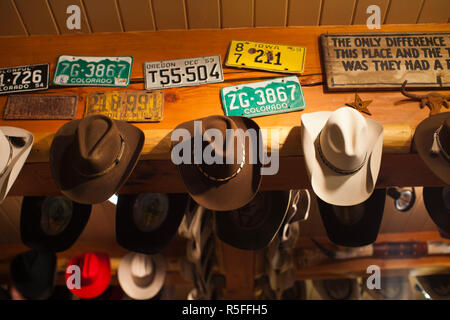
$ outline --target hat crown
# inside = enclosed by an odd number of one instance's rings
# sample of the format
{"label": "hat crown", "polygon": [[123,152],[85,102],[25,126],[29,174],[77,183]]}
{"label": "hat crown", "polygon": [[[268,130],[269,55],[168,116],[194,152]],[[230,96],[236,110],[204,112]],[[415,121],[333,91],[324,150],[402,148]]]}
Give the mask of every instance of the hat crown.
{"label": "hat crown", "polygon": [[1,173],[5,169],[8,164],[8,160],[10,155],[10,143],[5,135],[1,129],[0,131],[0,171]]}
{"label": "hat crown", "polygon": [[[205,141],[202,142],[203,161],[199,166],[202,172],[208,176],[217,179],[226,179],[232,177],[239,169],[243,160],[243,153],[245,149],[242,145],[244,142],[243,137],[237,126],[231,117],[220,116],[212,116],[202,120],[202,137]],[[204,156],[206,154],[222,159],[221,163],[206,163]],[[201,133],[196,131],[196,135]],[[230,135],[230,133],[234,133],[234,135]]]}
{"label": "hat crown", "polygon": [[363,164],[368,151],[368,126],[363,116],[357,111],[351,108],[345,107],[334,111],[327,121],[320,135],[320,146],[326,160],[338,169],[348,171],[355,170]]}
{"label": "hat crown", "polygon": [[81,262],[82,272],[82,278],[85,279],[92,279],[98,276],[99,273],[101,272],[100,267],[100,262],[97,256],[93,253],[86,253],[82,258],[82,264]]}
{"label": "hat crown", "polygon": [[85,118],[80,121],[76,133],[74,147],[74,165],[81,174],[88,176],[96,175],[108,169],[117,159],[120,154],[122,143],[122,139],[119,131],[114,121],[107,117],[102,115],[94,115]]}
{"label": "hat crown", "polygon": [[133,256],[131,263],[130,270],[133,277],[140,278],[148,277],[152,275],[153,271],[153,262],[150,256],[143,254],[138,253]]}

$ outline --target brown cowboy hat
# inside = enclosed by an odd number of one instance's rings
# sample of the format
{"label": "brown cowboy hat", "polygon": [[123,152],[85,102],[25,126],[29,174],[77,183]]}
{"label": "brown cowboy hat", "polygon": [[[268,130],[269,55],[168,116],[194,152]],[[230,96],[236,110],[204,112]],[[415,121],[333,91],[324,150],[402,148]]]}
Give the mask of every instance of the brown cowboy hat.
{"label": "brown cowboy hat", "polygon": [[93,115],[83,119],[70,121],[61,127],[56,133],[50,149],[50,164],[52,175],[57,185],[63,194],[72,200],[80,203],[89,204],[99,203],[107,200],[125,183],[135,166],[144,143],[144,135],[142,131],[124,121],[113,120],[103,115]]}
{"label": "brown cowboy hat", "polygon": [[[188,137],[173,142],[172,149],[172,160],[178,167],[183,181],[191,197],[200,205],[210,210],[223,211],[233,210],[244,206],[252,200],[259,188],[261,180],[261,162],[258,158],[259,145],[262,139],[259,127],[253,120],[244,117],[232,116],[228,117],[218,115],[185,122],[177,126],[172,136],[185,133]],[[227,129],[242,129],[241,134],[235,131],[237,138],[234,138],[234,156],[230,156],[231,147],[228,152],[226,145],[231,144],[231,139],[227,138]],[[207,151],[215,156],[214,160],[220,158],[223,164],[215,162],[208,165],[203,156]],[[208,129],[215,129],[214,133],[221,133],[223,141],[222,146],[213,134]],[[174,156],[184,156],[183,161],[179,163],[174,160]],[[202,157],[196,161],[194,154],[199,155],[199,150]],[[185,155],[186,149],[191,154]],[[244,137],[246,132],[248,137]]]}
{"label": "brown cowboy hat", "polygon": [[446,112],[433,115],[422,121],[416,128],[414,138],[414,143],[419,155],[429,169],[439,178],[448,185],[450,185],[450,112]]}

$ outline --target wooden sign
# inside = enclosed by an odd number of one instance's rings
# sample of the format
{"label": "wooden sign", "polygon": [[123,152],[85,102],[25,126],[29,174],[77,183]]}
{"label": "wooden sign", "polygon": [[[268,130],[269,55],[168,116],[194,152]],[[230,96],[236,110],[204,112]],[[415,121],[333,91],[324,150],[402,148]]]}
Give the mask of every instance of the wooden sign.
{"label": "wooden sign", "polygon": [[336,90],[363,88],[400,88],[404,81],[408,80],[408,87],[417,88],[450,88],[450,32],[421,33],[356,33],[322,34],[321,38],[323,61],[324,61],[328,88]]}

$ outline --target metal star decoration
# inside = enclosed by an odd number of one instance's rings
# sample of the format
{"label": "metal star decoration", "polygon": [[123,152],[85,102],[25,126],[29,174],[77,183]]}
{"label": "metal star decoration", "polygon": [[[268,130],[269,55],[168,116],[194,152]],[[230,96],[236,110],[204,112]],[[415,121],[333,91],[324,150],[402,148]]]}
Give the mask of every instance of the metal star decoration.
{"label": "metal star decoration", "polygon": [[364,101],[363,102],[357,93],[355,93],[355,101],[350,103],[346,103],[346,105],[351,107],[363,113],[365,113],[369,115],[371,115],[371,114],[367,107],[372,101],[373,100]]}

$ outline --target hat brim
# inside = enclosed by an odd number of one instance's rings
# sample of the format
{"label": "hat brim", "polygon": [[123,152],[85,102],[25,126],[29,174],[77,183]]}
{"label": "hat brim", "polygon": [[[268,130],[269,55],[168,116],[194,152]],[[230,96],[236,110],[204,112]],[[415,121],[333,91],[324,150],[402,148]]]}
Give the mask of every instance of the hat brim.
{"label": "hat brim", "polygon": [[424,204],[429,215],[438,228],[448,234],[450,234],[450,209],[446,207],[443,197],[442,193],[444,187],[423,187],[423,196]]}
{"label": "hat brim", "polygon": [[[108,255],[100,253],[96,253],[96,256],[99,261],[99,264],[104,268],[99,272],[99,276],[93,282],[86,285],[82,285],[81,289],[73,288],[75,289],[68,289],[76,296],[83,299],[90,299],[95,298],[101,295],[108,287],[110,283],[111,277],[111,267],[109,257]],[[79,265],[78,263],[83,254],[71,258],[67,265]],[[65,277],[67,282],[68,278],[72,275],[66,272]],[[80,271],[83,272],[83,270]]]}
{"label": "hat brim", "polygon": [[133,207],[138,195],[119,195],[116,210],[116,239],[119,245],[131,251],[147,254],[155,254],[160,252],[168,246],[176,233],[183,217],[187,204],[188,198],[186,194],[168,194],[169,199],[169,203],[167,219],[156,229],[150,232],[142,232],[136,225],[133,218]]}
{"label": "hat brim", "polygon": [[47,250],[55,252],[60,252],[69,249],[76,241],[83,231],[89,219],[91,211],[91,205],[80,204],[73,201],[73,210],[70,221],[66,228],[59,234],[55,235],[48,235],[40,228],[42,212],[41,210],[42,204],[46,197],[24,197],[22,203],[20,221],[20,229],[22,242],[27,246],[33,249],[40,250]]}
{"label": "hat brim", "polygon": [[442,124],[444,120],[450,116],[450,112],[446,112],[432,115],[421,122],[416,128],[413,139],[415,147],[420,157],[429,169],[441,180],[448,185],[450,185],[450,165],[448,161],[444,159],[442,155],[432,155],[430,152],[433,141],[433,134]]}
{"label": "hat brim", "polygon": [[349,225],[343,224],[337,216],[339,213],[340,209],[344,208],[351,211],[355,206],[336,206],[325,202],[319,198],[317,199],[319,209],[323,224],[327,233],[328,237],[334,244],[351,247],[357,247],[367,245],[376,241],[381,224],[385,205],[386,193],[386,189],[375,189],[369,199],[362,203],[357,205],[358,206],[364,206],[363,210],[364,214],[358,222]]}
{"label": "hat brim", "polygon": [[52,175],[57,185],[63,194],[72,200],[80,203],[89,204],[101,203],[109,199],[124,184],[136,165],[145,140],[144,133],[138,128],[123,121],[114,120],[118,129],[122,136],[125,142],[125,146],[122,158],[118,164],[111,170],[105,174],[97,177],[89,177],[83,176],[71,165],[73,161],[72,152],[72,146],[75,141],[76,132],[78,125],[81,120],[73,120],[62,126],[57,132],[52,143],[50,151],[50,164]]}
{"label": "hat brim", "polygon": [[433,301],[434,300],[450,300],[450,294],[444,295],[443,295],[436,291],[433,287],[433,283],[439,283],[443,285],[444,285],[446,280],[448,284],[448,277],[450,277],[450,275],[446,274],[432,274],[434,275],[421,276],[417,276],[416,278],[419,283],[425,291],[429,294]]}
{"label": "hat brim", "polygon": [[[211,180],[204,176],[194,164],[181,164],[177,166],[185,186],[191,197],[200,205],[210,210],[223,211],[233,210],[242,207],[251,201],[259,189],[261,181],[261,161],[251,165],[249,159],[259,159],[259,148],[262,137],[258,126],[253,120],[244,117],[230,116],[238,128],[243,130],[252,129],[256,131],[258,141],[249,141],[250,139],[246,139],[245,146],[246,157],[242,170],[233,178],[224,182],[216,182]],[[190,121],[178,125],[176,129],[186,129],[190,134],[192,145],[194,138],[194,121]],[[256,151],[251,146],[252,145],[257,146]],[[201,121],[207,118],[202,118],[195,121]]]}
{"label": "hat brim", "polygon": [[316,146],[318,136],[322,129],[333,112],[324,111],[301,115],[302,129],[302,138],[303,150],[307,171],[311,179],[311,183],[313,190],[319,198],[330,204],[345,206],[356,205],[368,199],[373,191],[378,177],[381,161],[383,142],[383,126],[374,120],[364,118],[368,127],[368,137],[366,142],[369,147],[366,161],[362,168],[354,174],[346,175],[342,175],[335,172],[326,165],[321,159]]}
{"label": "hat brim", "polygon": [[164,284],[167,269],[167,265],[165,260],[161,254],[157,254],[152,257],[154,263],[154,267],[153,269],[155,273],[152,282],[148,286],[144,287],[139,286],[133,281],[133,277],[131,271],[131,264],[134,254],[130,253],[123,257],[119,265],[118,270],[118,280],[122,288],[127,295],[132,298],[138,300],[145,300],[150,299],[157,295],[160,291]]}
{"label": "hat brim", "polygon": [[13,146],[13,154],[9,165],[6,171],[0,178],[0,203],[5,199],[8,193],[18,176],[32,148],[34,140],[33,134],[28,131],[20,128],[13,127],[3,126],[0,129],[4,134],[8,136],[23,137],[25,141],[24,147],[19,147]]}
{"label": "hat brim", "polygon": [[252,229],[245,229],[235,224],[235,220],[232,216],[238,213],[234,211],[220,212],[215,212],[215,228],[218,238],[224,242],[236,248],[246,250],[259,250],[265,248],[271,242],[278,232],[288,212],[291,195],[290,191],[270,191],[266,192],[262,192],[265,197],[271,197],[271,208],[265,208],[269,211],[265,219],[259,227]]}

